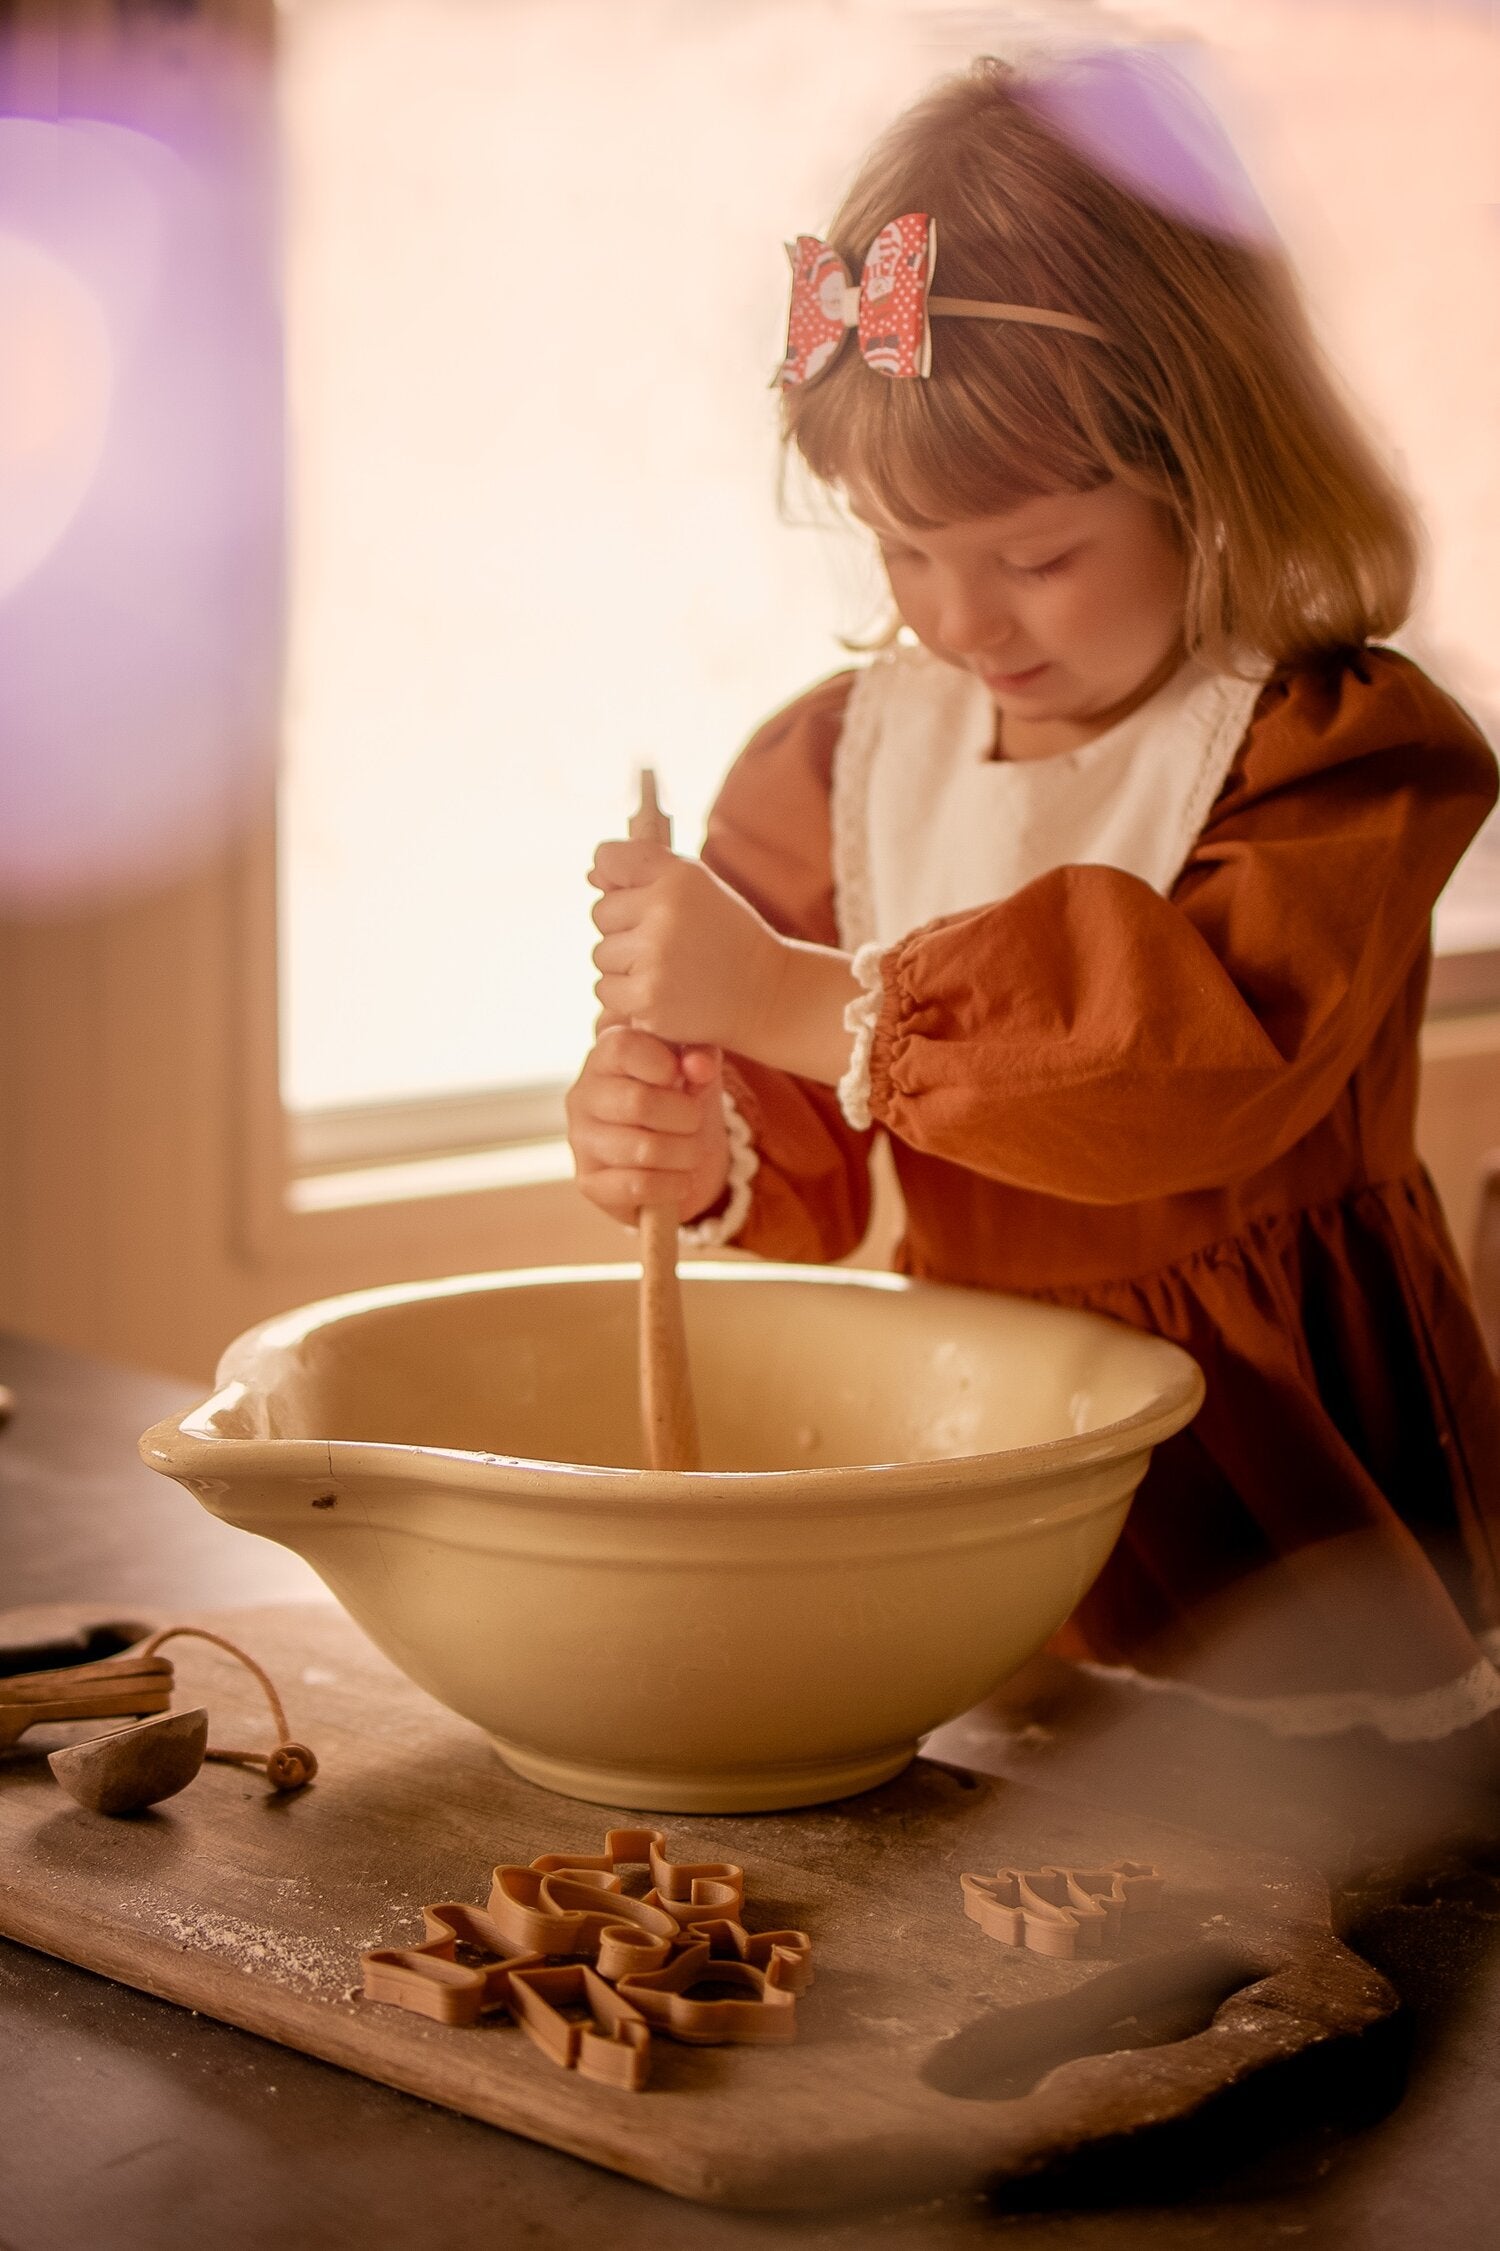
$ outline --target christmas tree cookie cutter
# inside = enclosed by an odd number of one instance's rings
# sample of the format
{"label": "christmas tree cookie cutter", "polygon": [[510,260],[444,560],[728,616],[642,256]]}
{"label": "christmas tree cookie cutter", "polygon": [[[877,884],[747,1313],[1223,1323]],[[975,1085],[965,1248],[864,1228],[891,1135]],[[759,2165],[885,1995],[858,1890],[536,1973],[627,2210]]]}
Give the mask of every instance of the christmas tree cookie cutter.
{"label": "christmas tree cookie cutter", "polygon": [[1126,1860],[1104,1869],[1046,1866],[1036,1869],[1000,1868],[993,1877],[965,1873],[959,1877],[965,1912],[992,1939],[1060,1960],[1107,1951],[1119,1941],[1123,1920],[1159,1909],[1165,1881],[1153,1866]]}
{"label": "christmas tree cookie cutter", "polygon": [[[584,1962],[518,1968],[509,1979],[509,2007],[521,2027],[555,2064],[596,2082],[633,2092],[645,2087],[650,2071],[650,2029],[646,2017],[627,1996],[625,1979],[618,1990]],[[564,2013],[569,2004],[589,2012],[586,2023]]]}

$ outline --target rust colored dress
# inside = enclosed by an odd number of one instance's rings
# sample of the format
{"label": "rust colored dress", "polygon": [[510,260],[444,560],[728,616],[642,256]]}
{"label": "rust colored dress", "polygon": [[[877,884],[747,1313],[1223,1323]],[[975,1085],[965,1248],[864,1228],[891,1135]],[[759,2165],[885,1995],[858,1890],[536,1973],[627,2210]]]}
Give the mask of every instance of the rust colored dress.
{"label": "rust colored dress", "polygon": [[[1440,1738],[1500,1706],[1500,1400],[1460,1266],[1412,1136],[1433,901],[1495,798],[1494,759],[1465,714],[1404,657],[1368,648],[1274,674],[1260,692],[1223,784],[1168,895],[1113,865],[1059,865],[999,902],[925,923],[884,952],[869,1081],[870,1131],[849,1125],[834,1090],[731,1056],[726,1077],[759,1159],[736,1245],[773,1259],[835,1262],[857,1246],[869,1221],[871,1134],[889,1135],[908,1217],[896,1264],[907,1274],[1087,1307],[1181,1343],[1203,1367],[1208,1397],[1193,1425],[1158,1449],[1112,1558],[1055,1647],[1177,1681],[1291,1735],[1371,1725],[1397,1741]],[[703,858],[787,936],[838,945],[829,795],[853,674],[816,687],[761,729],[732,768],[711,817]]]}

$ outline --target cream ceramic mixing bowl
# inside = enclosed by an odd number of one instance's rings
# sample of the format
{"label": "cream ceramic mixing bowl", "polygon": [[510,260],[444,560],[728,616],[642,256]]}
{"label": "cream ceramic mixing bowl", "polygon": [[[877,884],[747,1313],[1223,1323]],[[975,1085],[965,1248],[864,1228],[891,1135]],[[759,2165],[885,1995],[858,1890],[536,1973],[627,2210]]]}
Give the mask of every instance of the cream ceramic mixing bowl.
{"label": "cream ceramic mixing bowl", "polygon": [[977,1702],[1039,1648],[1082,1597],[1110,1553],[1153,1446],[1191,1419],[1204,1390],[1197,1364],[1173,1345],[1081,1311],[845,1269],[693,1263],[682,1281],[705,1470],[658,1474],[643,1468],[637,1420],[635,1267],[512,1272],[371,1291],[310,1306],[251,1330],[225,1353],[212,1399],[145,1435],[144,1459],[185,1484],[214,1515],[300,1552],[374,1641],[416,1683],[488,1732],[506,1762],[532,1780],[573,1797],[641,1809],[727,1812],[817,1803],[876,1785],[901,1769],[922,1734]]}

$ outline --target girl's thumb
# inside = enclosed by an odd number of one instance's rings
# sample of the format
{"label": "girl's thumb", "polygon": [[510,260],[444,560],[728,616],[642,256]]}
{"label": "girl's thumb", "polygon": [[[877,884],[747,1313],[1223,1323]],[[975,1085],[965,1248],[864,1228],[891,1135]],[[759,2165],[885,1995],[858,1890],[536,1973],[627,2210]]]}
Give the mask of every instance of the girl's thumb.
{"label": "girl's thumb", "polygon": [[714,1084],[722,1072],[722,1051],[719,1047],[710,1045],[683,1046],[679,1060],[685,1081],[690,1087],[705,1088]]}

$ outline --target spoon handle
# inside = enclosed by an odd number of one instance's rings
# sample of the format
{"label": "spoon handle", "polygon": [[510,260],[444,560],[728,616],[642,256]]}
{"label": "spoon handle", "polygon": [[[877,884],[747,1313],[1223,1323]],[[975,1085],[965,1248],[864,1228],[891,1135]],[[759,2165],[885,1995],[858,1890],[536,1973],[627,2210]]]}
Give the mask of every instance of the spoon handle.
{"label": "spoon handle", "polygon": [[[643,1207],[638,1222],[641,1268],[638,1337],[640,1411],[647,1458],[652,1469],[694,1470],[702,1466],[689,1370],[681,1295],[676,1263],[678,1219],[674,1204]],[[671,845],[671,823],[658,804],[654,772],[643,768],[640,778],[640,804],[628,827],[630,836]]]}

